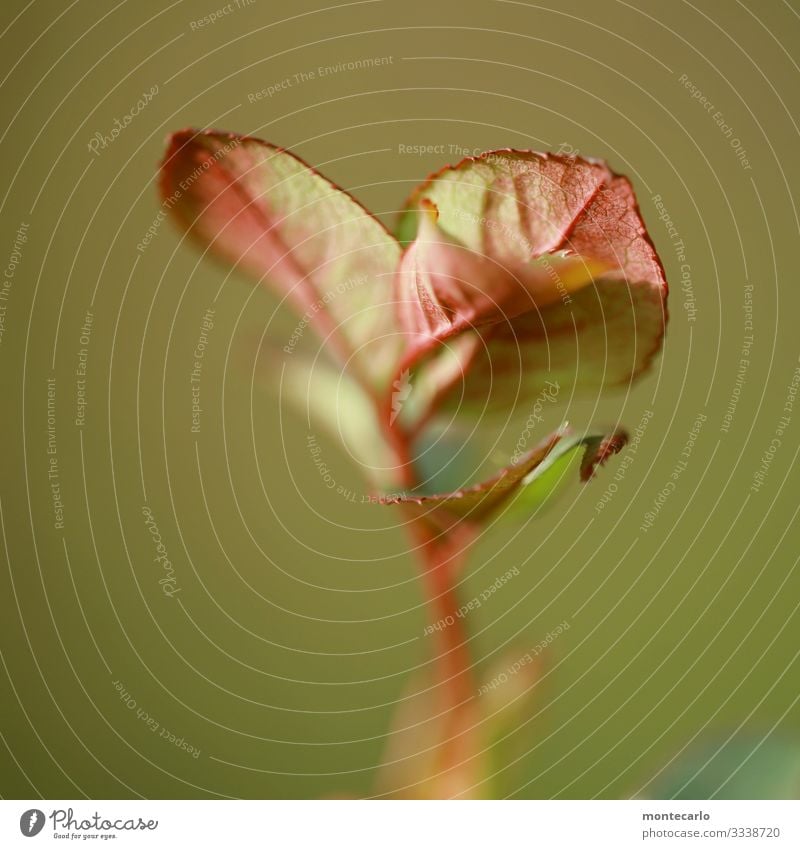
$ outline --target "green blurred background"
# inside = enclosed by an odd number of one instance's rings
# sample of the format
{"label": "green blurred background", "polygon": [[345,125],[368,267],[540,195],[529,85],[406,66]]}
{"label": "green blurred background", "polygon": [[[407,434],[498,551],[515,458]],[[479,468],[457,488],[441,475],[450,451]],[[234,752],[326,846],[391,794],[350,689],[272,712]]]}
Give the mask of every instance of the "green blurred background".
{"label": "green blurred background", "polygon": [[[546,519],[487,531],[478,544],[460,591],[469,600],[514,565],[520,572],[465,621],[479,673],[526,652],[566,619],[571,627],[555,640],[529,710],[506,743],[510,766],[497,778],[502,796],[587,798],[673,793],[657,784],[691,752],[731,739],[734,755],[709,766],[694,795],[733,795],[733,774],[753,751],[785,753],[800,733],[800,575],[797,568],[798,405],[757,492],[750,488],[773,439],[798,362],[797,213],[800,16],[793,2],[494,2],[233,3],[214,23],[196,22],[226,7],[223,2],[7,2],[2,35],[4,319],[0,358],[3,385],[0,790],[5,797],[315,797],[334,794],[370,795],[394,704],[432,652],[424,603],[397,516],[375,505],[354,504],[325,487],[306,447],[308,423],[277,401],[272,385],[280,365],[258,353],[262,335],[282,346],[296,322],[269,294],[206,262],[164,221],[143,250],[137,249],[160,210],[154,174],[167,132],[189,125],[250,133],[292,149],[391,222],[413,184],[463,152],[503,147],[574,151],[603,158],[631,177],[672,287],[667,345],[653,372],[626,393],[572,400],[549,412],[553,423],[636,425],[652,410],[644,437],[607,505],[597,508],[621,463],[617,458],[587,488],[575,484]],[[204,314],[215,309],[202,368],[200,433],[192,433],[190,375]],[[640,529],[701,414],[706,416],[687,465],[649,530]],[[360,493],[357,469],[334,441],[316,433],[336,482]],[[156,520],[181,592],[167,598],[142,508]],[[743,382],[738,378],[750,284],[754,338]],[[317,69],[373,57],[383,61],[370,69],[320,74]],[[158,91],[113,140],[111,131],[154,86]],[[514,450],[513,427],[497,448],[500,461]],[[78,388],[85,392],[85,424],[76,426]],[[445,153],[409,154],[413,145],[444,146]],[[53,507],[53,483],[60,485],[63,528]],[[782,794],[765,780],[748,794]],[[56,388],[48,423],[48,380]],[[85,385],[76,374],[85,348]]]}

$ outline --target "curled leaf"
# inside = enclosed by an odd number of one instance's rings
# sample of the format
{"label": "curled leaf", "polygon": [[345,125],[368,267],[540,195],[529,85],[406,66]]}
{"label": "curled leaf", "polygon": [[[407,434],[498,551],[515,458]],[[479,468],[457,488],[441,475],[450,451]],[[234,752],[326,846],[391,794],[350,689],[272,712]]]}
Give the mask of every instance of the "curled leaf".
{"label": "curled leaf", "polygon": [[[438,403],[506,408],[537,393],[547,378],[563,384],[592,387],[626,383],[643,371],[661,345],[665,324],[667,287],[663,270],[645,228],[629,180],[613,173],[605,163],[576,157],[507,150],[490,152],[437,172],[412,194],[398,227],[399,239],[409,245],[403,258],[400,277],[407,304],[417,289],[416,322],[406,316],[404,324],[417,332],[434,331],[440,340],[462,330],[480,335],[466,367],[449,375],[450,386],[436,394]],[[436,249],[431,250],[431,209],[438,211]],[[476,308],[474,290],[495,300],[493,311],[484,301]]]}
{"label": "curled leaf", "polygon": [[523,262],[505,263],[467,247],[441,229],[436,222],[438,212],[431,202],[424,199],[417,238],[405,251],[400,263],[398,276],[400,321],[412,337],[411,344],[421,351],[466,330],[510,320],[532,309],[548,306],[560,299],[560,291],[554,280],[557,276],[568,291],[577,291],[592,282],[593,277],[608,270],[608,264],[576,257],[553,257],[559,273],[553,275],[553,268],[528,258]]}
{"label": "curled leaf", "polygon": [[585,481],[591,478],[597,466],[622,449],[627,441],[627,436],[622,430],[610,435],[572,435],[565,426],[520,458],[483,482],[448,493],[432,494],[411,493],[383,497],[382,504],[402,504],[410,517],[424,519],[440,530],[448,530],[458,523],[483,524],[501,511],[515,515],[527,514],[543,505],[568,478],[566,473],[571,463],[582,453],[581,479]]}

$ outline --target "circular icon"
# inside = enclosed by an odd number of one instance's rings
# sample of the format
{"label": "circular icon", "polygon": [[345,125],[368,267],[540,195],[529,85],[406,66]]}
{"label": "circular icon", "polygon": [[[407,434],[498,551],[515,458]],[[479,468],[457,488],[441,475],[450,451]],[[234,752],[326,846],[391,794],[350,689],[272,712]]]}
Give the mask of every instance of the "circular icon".
{"label": "circular icon", "polygon": [[20,829],[23,835],[30,837],[37,835],[43,829],[45,822],[45,817],[44,812],[36,808],[25,811],[20,818]]}

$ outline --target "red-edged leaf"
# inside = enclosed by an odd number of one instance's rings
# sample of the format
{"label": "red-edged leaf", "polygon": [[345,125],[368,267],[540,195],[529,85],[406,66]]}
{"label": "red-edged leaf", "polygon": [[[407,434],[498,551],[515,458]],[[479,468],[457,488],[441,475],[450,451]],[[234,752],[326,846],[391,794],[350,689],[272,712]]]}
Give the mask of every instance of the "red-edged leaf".
{"label": "red-edged leaf", "polygon": [[377,384],[387,380],[401,344],[396,328],[392,280],[400,254],[399,244],[376,219],[348,195],[289,152],[258,139],[221,132],[186,130],[172,134],[162,167],[160,182],[163,204],[179,225],[215,254],[287,296],[344,362],[353,356],[355,367]]}
{"label": "red-edged leaf", "polygon": [[[666,318],[667,287],[662,268],[642,221],[629,180],[613,173],[604,162],[557,155],[515,151],[494,151],[439,171],[413,193],[397,229],[402,242],[414,240],[404,256],[405,274],[405,326],[446,338],[464,328],[480,338],[473,344],[470,359],[448,374],[452,387],[438,395],[503,409],[538,392],[546,379],[588,387],[624,384],[644,370],[661,345]],[[475,289],[496,300],[495,322],[485,302],[475,309]],[[430,249],[430,211],[438,210],[436,251]],[[586,273],[576,277],[582,259]]]}

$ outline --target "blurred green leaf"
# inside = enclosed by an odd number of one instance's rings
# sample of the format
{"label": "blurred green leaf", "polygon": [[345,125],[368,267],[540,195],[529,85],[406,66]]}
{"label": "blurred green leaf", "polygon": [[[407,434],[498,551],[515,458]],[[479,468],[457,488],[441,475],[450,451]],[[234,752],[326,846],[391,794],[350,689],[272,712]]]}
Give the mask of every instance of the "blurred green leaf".
{"label": "blurred green leaf", "polygon": [[[382,762],[376,774],[376,789],[379,794],[398,799],[486,798],[489,776],[481,716],[476,702],[454,708],[443,703],[440,686],[425,673],[414,677],[394,710]],[[453,741],[455,745],[451,753],[456,755],[455,763],[446,763],[445,750]],[[456,710],[454,718],[447,715]]]}
{"label": "blurred green leaf", "polygon": [[415,446],[415,466],[422,483],[416,492],[420,494],[432,495],[438,492],[456,491],[491,474],[495,470],[491,466],[491,458],[486,455],[484,430],[478,426],[470,430],[461,426],[457,421],[446,423],[437,421],[423,431]]}
{"label": "blurred green leaf", "polygon": [[347,372],[339,370],[323,357],[311,358],[300,353],[284,356],[282,366],[276,368],[275,363],[282,355],[273,348],[267,348],[262,354],[268,362],[262,372],[264,376],[263,385],[271,392],[286,402],[307,425],[309,437],[315,438],[321,432],[332,438],[357,465],[371,492],[390,491],[397,488],[397,463],[380,430],[374,408],[367,393]]}
{"label": "blurred green leaf", "polygon": [[800,739],[771,734],[767,739],[759,739],[752,736],[738,737],[725,741],[706,740],[691,747],[666,768],[647,788],[647,797],[655,799],[800,799]]}

